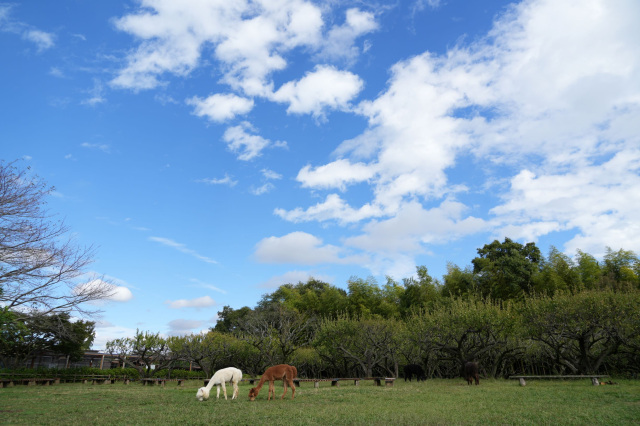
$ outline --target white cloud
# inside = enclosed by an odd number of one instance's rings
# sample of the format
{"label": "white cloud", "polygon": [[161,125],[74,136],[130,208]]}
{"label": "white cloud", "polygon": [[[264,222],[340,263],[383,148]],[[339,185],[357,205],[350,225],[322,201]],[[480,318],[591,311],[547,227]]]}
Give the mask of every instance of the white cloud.
{"label": "white cloud", "polygon": [[348,256],[342,256],[342,250],[338,247],[331,245],[323,245],[321,239],[305,232],[293,232],[282,237],[271,237],[265,238],[256,244],[255,255],[258,261],[265,263],[289,263],[311,265],[326,263],[355,263],[359,258]]}
{"label": "white cloud", "polygon": [[273,101],[290,104],[286,112],[302,114],[310,113],[317,117],[323,116],[327,109],[345,109],[349,103],[363,88],[363,81],[356,75],[347,71],[340,71],[330,66],[317,66],[314,71],[307,73],[301,80],[284,83],[271,97]]}
{"label": "white cloud", "polygon": [[216,304],[215,300],[208,296],[204,296],[199,298],[189,300],[183,299],[172,301],[168,301],[164,302],[172,309],[193,308],[204,308],[209,307],[217,305]]}
{"label": "white cloud", "polygon": [[194,114],[199,117],[206,117],[215,122],[223,122],[231,119],[238,115],[243,115],[248,113],[253,108],[254,104],[253,100],[241,97],[231,94],[215,94],[203,99],[196,96],[191,98],[186,101],[187,104],[195,107]]}
{"label": "white cloud", "polygon": [[277,172],[267,169],[262,169],[263,176],[267,179],[272,180],[278,180],[282,178],[282,175],[277,173]]}
{"label": "white cloud", "polygon": [[94,79],[94,83],[92,88],[86,91],[90,96],[89,98],[82,101],[81,104],[85,105],[94,106],[106,102],[106,98],[104,96],[104,87],[101,81],[97,79]]}
{"label": "white cloud", "polygon": [[364,226],[362,235],[345,239],[345,245],[375,252],[402,253],[417,253],[423,250],[423,244],[438,244],[455,240],[465,236],[486,230],[487,224],[481,219],[469,216],[463,217],[467,207],[454,200],[446,200],[438,206],[427,210],[419,203],[414,201],[403,204],[397,213],[389,219],[378,221],[372,221]]}
{"label": "white cloud", "polygon": [[329,277],[306,271],[289,271],[284,274],[272,277],[265,282],[260,284],[259,287],[264,288],[277,288],[282,285],[287,284],[307,283],[309,279],[313,278],[324,282],[331,283],[333,280]]}
{"label": "white cloud", "polygon": [[369,204],[365,204],[358,209],[354,209],[337,194],[329,194],[324,201],[317,204],[306,209],[298,208],[289,211],[278,208],[274,209],[274,213],[284,219],[296,223],[310,221],[324,221],[335,220],[342,224],[354,223],[368,218],[381,216],[384,212],[377,206],[373,206]]}
{"label": "white cloud", "polygon": [[110,146],[107,144],[100,144],[84,142],[80,146],[84,148],[92,149],[96,149],[101,151],[105,153],[110,153]]}
{"label": "white cloud", "polygon": [[503,228],[498,228],[499,235],[507,235],[535,240],[540,236],[554,231],[579,230],[579,234],[565,244],[566,251],[573,254],[578,249],[594,254],[602,254],[606,245],[636,250],[640,247],[640,227],[636,224],[640,213],[640,161],[640,150],[635,149],[616,154],[613,158],[601,164],[582,167],[566,173],[537,175],[525,169],[511,180],[510,192],[506,195],[504,203],[495,207],[492,211]]}
{"label": "white cloud", "polygon": [[[362,228],[363,233],[344,242],[370,253],[375,264],[391,270],[428,246],[483,230],[531,239],[559,231],[576,231],[576,237],[567,243],[566,249],[602,250],[606,245],[640,250],[640,232],[634,220],[640,213],[636,201],[640,192],[638,157],[640,126],[640,30],[634,18],[640,15],[640,3],[630,0],[549,1],[533,0],[519,3],[497,18],[489,35],[470,44],[460,44],[441,56],[426,52],[393,65],[387,89],[378,98],[360,103],[356,110],[370,122],[363,134],[345,142],[334,152],[338,159],[325,165],[302,167],[297,178],[306,188],[347,190],[352,183],[369,183],[375,196],[360,206],[350,206],[347,195],[327,194],[325,201],[306,208],[275,209],[277,215],[292,222],[334,220],[344,225],[377,217]],[[490,188],[501,201],[474,216],[455,196],[468,185],[480,189],[484,184],[475,177],[453,186],[450,171],[456,168],[461,154],[473,156],[488,181],[506,177],[511,186]],[[439,208],[423,207],[441,201]]]}
{"label": "white cloud", "polygon": [[92,349],[101,350],[105,350],[107,342],[119,338],[131,337],[135,335],[137,329],[134,329],[103,322],[96,323],[95,338],[92,344]]}
{"label": "white cloud", "polygon": [[76,286],[73,290],[75,294],[87,294],[98,288],[109,288],[109,296],[101,301],[96,301],[93,303],[100,303],[109,301],[120,302],[126,302],[132,299],[133,295],[129,288],[112,284],[99,279],[93,279],[93,280]]}
{"label": "white cloud", "polygon": [[252,189],[253,190],[251,192],[255,195],[262,195],[271,191],[276,187],[271,183],[269,182],[266,183],[256,188]]}
{"label": "white cloud", "polygon": [[238,182],[234,180],[228,175],[227,176],[226,172],[224,178],[205,178],[197,180],[196,182],[200,183],[204,183],[210,185],[227,185],[231,187],[235,186]]}
{"label": "white cloud", "polygon": [[260,156],[263,150],[270,146],[277,146],[282,147],[286,146],[286,142],[277,141],[273,142],[258,135],[248,133],[248,131],[255,131],[249,122],[243,122],[240,125],[228,128],[223,135],[224,140],[231,151],[238,154],[238,159],[248,161]]}
{"label": "white cloud", "polygon": [[38,51],[43,51],[50,48],[54,46],[54,35],[46,32],[34,29],[26,30],[22,35],[23,38],[36,44]]}
{"label": "white cloud", "polygon": [[193,250],[186,247],[186,245],[177,242],[167,238],[159,237],[149,237],[149,240],[152,241],[157,242],[165,246],[173,248],[181,252],[189,255],[199,260],[212,264],[217,264],[218,262],[208,257],[202,255]]}
{"label": "white cloud", "polygon": [[362,163],[352,163],[344,158],[331,163],[311,169],[313,168],[309,165],[303,167],[299,172],[296,179],[301,182],[303,187],[326,189],[336,188],[344,191],[347,185],[366,181],[372,178],[375,174],[375,168]]}
{"label": "white cloud", "polygon": [[373,13],[362,11],[356,8],[352,8],[347,10],[344,24],[340,26],[335,26],[330,29],[327,34],[319,56],[321,58],[332,60],[346,59],[348,61],[353,61],[361,51],[354,45],[357,38],[365,34],[378,29],[378,25],[376,21]]}
{"label": "white cloud", "polygon": [[142,40],[140,46],[128,56],[126,66],[112,82],[115,86],[137,90],[153,88],[163,83],[158,79],[164,72],[183,76],[189,74],[199,63],[205,45],[211,45],[224,73],[223,80],[233,88],[244,91],[249,96],[262,95],[270,92],[268,77],[272,72],[283,69],[287,63],[282,55],[298,47],[317,45],[321,40],[322,17],[320,8],[304,0],[235,2],[205,2],[194,0],[187,0],[177,3],[172,0],[142,0],[140,10],[113,21],[117,29],[133,35]]}
{"label": "white cloud", "polygon": [[16,34],[21,36],[21,38],[35,44],[39,53],[40,52],[52,48],[55,44],[55,34],[43,31],[23,22],[17,21],[11,18],[11,10],[13,6],[9,4],[2,4],[0,7],[0,31]]}
{"label": "white cloud", "polygon": [[178,319],[168,322],[170,336],[171,335],[184,335],[193,333],[195,329],[196,330],[205,326],[209,323],[205,321],[195,320]]}

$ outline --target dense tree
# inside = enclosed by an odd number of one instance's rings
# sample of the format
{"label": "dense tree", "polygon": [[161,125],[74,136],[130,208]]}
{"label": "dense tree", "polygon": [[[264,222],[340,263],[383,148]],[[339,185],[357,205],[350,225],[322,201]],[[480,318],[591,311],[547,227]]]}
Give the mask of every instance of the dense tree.
{"label": "dense tree", "polygon": [[547,353],[558,373],[565,372],[587,374],[597,372],[606,360],[628,342],[635,341],[640,334],[640,312],[637,308],[640,303],[640,296],[637,292],[627,293],[618,293],[611,291],[586,291],[573,295],[566,294],[529,300],[523,306],[521,315],[530,339],[540,342],[546,347]]}
{"label": "dense tree", "polygon": [[447,263],[447,273],[443,278],[444,283],[442,289],[442,296],[454,298],[464,296],[469,294],[474,295],[479,295],[479,293],[476,282],[475,276],[471,267],[467,267],[463,270],[458,266],[452,263]]}
{"label": "dense tree", "polygon": [[234,332],[235,336],[255,349],[252,363],[247,366],[252,373],[262,371],[270,365],[288,363],[296,349],[309,345],[313,339],[316,321],[315,317],[310,317],[288,308],[272,304],[268,306],[255,309],[238,321]]}
{"label": "dense tree", "polygon": [[505,369],[516,356],[522,352],[522,344],[519,339],[519,324],[511,304],[507,303],[501,305],[488,301],[471,299],[455,299],[432,310],[415,314],[407,323],[410,340],[422,350],[422,358],[427,360],[432,364],[427,366],[430,371],[440,368],[440,373],[446,376],[457,375],[461,366],[467,361],[475,360],[480,362],[485,372],[492,376],[502,375]]}
{"label": "dense tree", "polygon": [[84,353],[91,345],[95,335],[93,322],[80,320],[72,321],[69,315],[65,313],[42,315],[17,314],[3,307],[0,312],[0,357],[4,365],[14,367],[21,365],[27,360],[42,352],[51,352],[68,356],[70,361],[77,361],[82,359]]}
{"label": "dense tree", "polygon": [[635,253],[631,251],[621,249],[616,252],[607,246],[604,258],[604,264],[603,273],[608,279],[613,281],[616,288],[625,287],[633,287],[638,288],[640,281],[640,261]]}
{"label": "dense tree", "polygon": [[549,295],[553,295],[557,292],[564,292],[568,291],[574,293],[580,291],[584,288],[581,277],[580,271],[572,259],[552,246],[547,260],[541,262],[541,268],[539,273],[534,276],[534,288],[535,292]]}
{"label": "dense tree", "polygon": [[589,290],[597,288],[601,282],[602,272],[601,266],[595,257],[578,249],[576,257],[577,269],[580,276],[580,279],[584,287]]}
{"label": "dense tree", "polygon": [[287,284],[280,286],[277,290],[270,294],[264,295],[262,299],[258,303],[258,308],[266,308],[273,305],[283,305],[289,309],[311,316],[323,317],[330,316],[335,316],[337,312],[345,312],[348,304],[347,293],[343,290],[321,281],[311,278],[305,283],[301,282],[295,285],[291,284]]}
{"label": "dense tree", "polygon": [[154,369],[158,370],[163,369],[171,365],[177,359],[176,354],[171,352],[166,339],[161,337],[159,333],[143,332],[137,330],[134,337],[120,338],[106,342],[106,352],[118,359],[121,363],[137,369],[141,377],[149,377]]}
{"label": "dense tree", "polygon": [[434,279],[428,273],[426,266],[419,266],[417,269],[417,279],[412,277],[403,280],[404,290],[399,297],[399,306],[401,311],[404,315],[408,315],[413,310],[418,310],[425,307],[432,306],[436,303],[439,298],[439,292]]}
{"label": "dense tree", "polygon": [[397,374],[398,349],[400,345],[399,338],[398,322],[392,319],[370,318],[360,318],[343,315],[335,319],[327,319],[323,320],[315,342],[319,352],[329,364],[339,365],[342,361],[346,361],[345,366],[348,372],[355,365],[358,369],[358,374],[370,377],[374,374],[374,370],[385,371],[389,374]]}
{"label": "dense tree", "polygon": [[472,260],[473,270],[477,277],[480,290],[484,296],[489,296],[494,299],[504,300],[511,299],[520,299],[533,290],[533,277],[539,271],[542,255],[539,249],[531,242],[523,245],[506,238],[502,244],[497,240],[477,250],[479,256]]}
{"label": "dense tree", "polygon": [[239,347],[243,344],[236,338],[229,334],[212,331],[205,334],[193,334],[185,336],[175,336],[167,338],[167,344],[172,354],[175,354],[175,358],[194,363],[201,368],[207,377],[211,377],[216,370],[231,365],[239,365],[237,360],[239,359],[244,351]]}
{"label": "dense tree", "polygon": [[236,310],[233,309],[229,306],[224,306],[222,311],[218,311],[218,321],[212,331],[227,333],[232,333],[238,330],[239,324],[243,322],[253,311],[252,309],[246,306]]}
{"label": "dense tree", "polygon": [[393,311],[397,312],[397,307],[393,307],[385,300],[383,291],[378,285],[375,279],[371,277],[364,279],[356,277],[351,277],[348,281],[348,311],[351,316],[367,318],[373,315],[379,315],[386,316],[393,315]]}

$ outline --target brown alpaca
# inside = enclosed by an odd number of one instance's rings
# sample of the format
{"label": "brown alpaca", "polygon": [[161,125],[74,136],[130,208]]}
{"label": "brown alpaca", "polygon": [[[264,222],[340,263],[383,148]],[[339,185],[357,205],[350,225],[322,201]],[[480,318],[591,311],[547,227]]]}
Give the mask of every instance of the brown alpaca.
{"label": "brown alpaca", "polygon": [[274,380],[283,380],[284,388],[284,392],[281,398],[282,400],[288,391],[287,384],[292,388],[292,395],[291,399],[294,399],[295,393],[295,387],[293,381],[297,376],[297,371],[296,367],[284,364],[269,367],[262,376],[257,386],[251,389],[250,388],[249,397],[251,401],[254,401],[261,389],[265,381],[269,381],[268,400],[271,400],[272,393],[275,400],[275,393]]}

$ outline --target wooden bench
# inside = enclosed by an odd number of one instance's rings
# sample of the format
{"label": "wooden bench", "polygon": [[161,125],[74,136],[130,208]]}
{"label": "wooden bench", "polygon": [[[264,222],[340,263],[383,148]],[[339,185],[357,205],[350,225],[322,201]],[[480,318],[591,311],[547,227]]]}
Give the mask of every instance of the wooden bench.
{"label": "wooden bench", "polygon": [[140,380],[143,385],[156,385],[164,387],[166,383],[167,382],[171,382],[176,381],[178,387],[182,387],[185,380],[186,379],[176,379],[156,378],[144,378]]}
{"label": "wooden bench", "polygon": [[340,387],[340,381],[353,381],[355,386],[359,385],[361,380],[373,380],[375,385],[380,386],[382,385],[382,381],[384,380],[386,386],[393,386],[395,378],[372,377],[370,378],[343,378],[321,379],[294,379],[293,381],[296,386],[300,386],[300,382],[314,382],[314,388],[319,388],[319,382],[327,381],[331,381],[331,386]]}
{"label": "wooden bench", "polygon": [[8,387],[12,387],[16,384],[20,384],[24,385],[31,386],[39,384],[46,386],[52,385],[61,383],[59,378],[37,378],[31,377],[29,378],[6,378],[0,379],[0,387],[4,388]]}
{"label": "wooden bench", "polygon": [[101,384],[113,384],[115,381],[115,379],[108,375],[90,375],[88,376],[82,376],[81,380],[83,384],[87,384],[87,383],[91,382],[92,385]]}
{"label": "wooden bench", "polygon": [[598,378],[609,377],[608,375],[539,375],[535,376],[510,376],[509,379],[518,379],[521,386],[526,386],[526,380],[533,379],[576,379],[587,378],[591,379],[593,385],[599,385]]}

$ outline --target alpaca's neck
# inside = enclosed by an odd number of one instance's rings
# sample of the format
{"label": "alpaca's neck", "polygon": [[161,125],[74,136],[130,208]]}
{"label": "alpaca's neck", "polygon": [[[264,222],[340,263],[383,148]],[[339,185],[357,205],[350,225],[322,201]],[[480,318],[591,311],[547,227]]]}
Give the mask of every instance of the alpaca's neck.
{"label": "alpaca's neck", "polygon": [[264,376],[266,375],[263,375],[260,380],[258,384],[255,389],[258,391],[262,388],[266,380],[268,379]]}
{"label": "alpaca's neck", "polygon": [[215,384],[214,378],[212,377],[209,381],[206,387],[206,389],[210,391]]}

